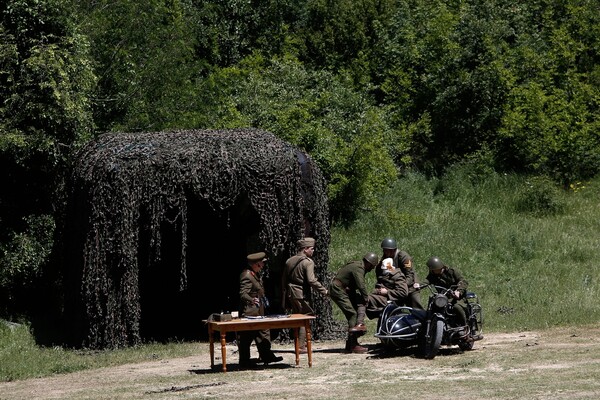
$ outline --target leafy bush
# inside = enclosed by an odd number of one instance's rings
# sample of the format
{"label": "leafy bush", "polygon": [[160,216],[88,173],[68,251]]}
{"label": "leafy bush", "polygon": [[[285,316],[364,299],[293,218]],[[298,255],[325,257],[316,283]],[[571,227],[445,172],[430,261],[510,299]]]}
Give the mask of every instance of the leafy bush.
{"label": "leafy bush", "polygon": [[553,181],[546,177],[533,177],[528,181],[526,186],[517,198],[515,207],[518,212],[531,214],[535,216],[543,216],[560,214],[564,212],[566,205],[561,191]]}
{"label": "leafy bush", "polygon": [[0,315],[6,315],[11,310],[18,310],[26,304],[21,297],[27,295],[27,291],[33,288],[36,280],[41,274],[42,268],[47,261],[53,246],[54,219],[50,215],[30,216],[24,218],[28,229],[24,233],[13,233],[8,243],[0,243],[0,288],[2,309],[0,309]]}

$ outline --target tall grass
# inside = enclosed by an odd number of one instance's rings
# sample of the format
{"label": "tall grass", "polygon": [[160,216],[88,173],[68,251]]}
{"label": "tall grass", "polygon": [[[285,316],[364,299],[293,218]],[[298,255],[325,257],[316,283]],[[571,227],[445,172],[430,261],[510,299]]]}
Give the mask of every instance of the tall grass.
{"label": "tall grass", "polygon": [[[579,325],[600,320],[600,282],[595,268],[599,260],[600,204],[600,178],[563,191],[544,179],[476,171],[468,166],[457,166],[441,179],[428,179],[418,174],[408,174],[379,196],[380,208],[364,211],[351,227],[333,226],[329,269],[333,273],[348,261],[359,259],[367,252],[381,254],[380,243],[385,236],[394,237],[401,248],[413,256],[417,273],[421,279],[427,273],[426,260],[434,255],[461,270],[469,282],[469,288],[478,294],[484,307],[486,331],[510,331],[542,329],[548,327],[573,324]],[[158,358],[188,355],[198,352],[198,343],[149,344],[141,347],[101,352],[76,351],[59,348],[42,348],[36,345],[27,325],[13,325],[0,321],[0,382]],[[369,288],[373,286],[375,278],[373,272],[367,276]],[[337,318],[343,320],[338,308],[333,306]]]}
{"label": "tall grass", "polygon": [[[578,185],[568,190],[559,189],[546,179],[493,173],[475,174],[467,167],[459,166],[440,179],[426,179],[417,173],[401,179],[381,200],[381,209],[362,213],[360,220],[350,228],[334,227],[332,233],[331,268],[334,272],[349,259],[359,259],[366,252],[373,251],[381,255],[380,242],[386,236],[395,237],[399,247],[413,256],[418,277],[423,278],[427,273],[426,260],[431,256],[438,256],[446,263],[461,270],[469,282],[469,289],[479,295],[484,308],[486,330],[503,331],[537,329],[554,326],[586,323],[600,320],[600,307],[597,303],[600,293],[600,283],[595,268],[599,260],[600,230],[599,179]],[[371,286],[375,277],[369,273],[368,281]]]}

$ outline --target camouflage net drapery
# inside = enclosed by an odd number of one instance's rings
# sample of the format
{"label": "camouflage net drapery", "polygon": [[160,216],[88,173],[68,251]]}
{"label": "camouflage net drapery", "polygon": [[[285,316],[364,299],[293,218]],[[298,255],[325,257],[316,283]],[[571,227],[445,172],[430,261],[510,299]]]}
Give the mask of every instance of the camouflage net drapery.
{"label": "camouflage net drapery", "polygon": [[[89,144],[78,154],[71,184],[71,204],[69,212],[77,222],[72,235],[82,242],[82,266],[75,260],[71,270],[79,268],[81,309],[85,316],[85,345],[94,348],[117,347],[140,343],[140,280],[144,269],[161,259],[161,225],[167,223],[177,226],[180,239],[180,258],[171,266],[178,269],[180,285],[183,290],[188,283],[188,267],[186,261],[188,226],[188,205],[192,197],[207,203],[212,211],[227,216],[240,196],[246,196],[259,218],[258,238],[262,247],[271,254],[288,257],[294,253],[296,240],[304,235],[315,236],[319,250],[315,254],[316,272],[318,279],[327,284],[332,280],[327,271],[330,230],[325,181],[319,169],[309,156],[267,132],[254,129],[198,130],[144,133],[115,133],[103,135]],[[315,338],[339,337],[337,325],[333,320],[330,300],[319,298],[314,299],[318,315],[314,325]],[[140,258],[140,245],[151,249],[148,259]]]}

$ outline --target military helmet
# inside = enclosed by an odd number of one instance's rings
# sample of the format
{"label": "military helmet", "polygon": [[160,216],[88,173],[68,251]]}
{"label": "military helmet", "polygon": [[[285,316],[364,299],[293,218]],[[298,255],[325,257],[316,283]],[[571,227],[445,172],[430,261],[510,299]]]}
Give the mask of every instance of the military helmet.
{"label": "military helmet", "polygon": [[382,241],[381,246],[382,249],[397,249],[397,245],[396,241],[392,238],[388,238],[390,237],[386,238]]}
{"label": "military helmet", "polygon": [[379,260],[378,256],[374,253],[368,253],[364,255],[363,260],[367,261],[370,264],[374,267],[378,265]]}
{"label": "military helmet", "polygon": [[440,269],[444,267],[444,265],[440,259],[436,257],[430,257],[427,262],[427,265],[430,271],[432,270],[436,270]]}

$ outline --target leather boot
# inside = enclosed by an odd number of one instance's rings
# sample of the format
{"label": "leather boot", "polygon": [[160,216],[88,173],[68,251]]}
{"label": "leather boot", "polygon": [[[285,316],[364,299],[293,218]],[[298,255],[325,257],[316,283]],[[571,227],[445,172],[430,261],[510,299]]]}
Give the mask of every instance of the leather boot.
{"label": "leather boot", "polygon": [[246,347],[240,343],[238,346],[239,362],[239,366],[243,368],[246,368],[251,366],[250,355],[250,346]]}
{"label": "leather boot", "polygon": [[357,326],[360,325],[366,325],[364,324],[366,313],[366,305],[359,304],[358,306],[357,304]]}
{"label": "leather boot", "polygon": [[364,335],[367,331],[367,329],[365,323],[364,323],[366,315],[366,305],[358,305],[357,308],[357,321],[355,326],[349,329],[351,330],[348,331],[355,333],[359,336],[360,336]]}
{"label": "leather boot", "polygon": [[365,347],[361,346],[358,342],[358,337],[356,334],[350,333],[346,342],[346,346],[345,351],[347,353],[356,353],[360,354],[367,353],[368,349]]}
{"label": "leather boot", "polygon": [[360,345],[360,344],[357,343],[351,350],[352,353],[363,354],[368,352],[368,348]]}
{"label": "leather boot", "polygon": [[308,352],[307,347],[307,340],[306,329],[302,327],[303,328],[299,328],[299,334],[298,338],[299,340],[300,348],[299,350],[301,354],[305,354]]}
{"label": "leather boot", "polygon": [[367,331],[367,329],[364,323],[356,323],[358,324],[348,330],[350,331],[348,332],[356,333],[362,335],[366,333]]}
{"label": "leather boot", "polygon": [[354,336],[354,340],[351,349],[351,353],[363,354],[368,352],[368,348],[365,347],[360,345],[358,342],[358,337],[356,336]]}
{"label": "leather boot", "polygon": [[350,353],[353,346],[354,346],[353,335],[354,334],[349,333],[346,342],[345,347],[345,351],[346,353]]}
{"label": "leather boot", "polygon": [[264,364],[267,364],[282,361],[284,357],[280,356],[276,356],[271,349],[270,343],[266,342],[262,342],[256,345],[259,353],[260,359]]}

